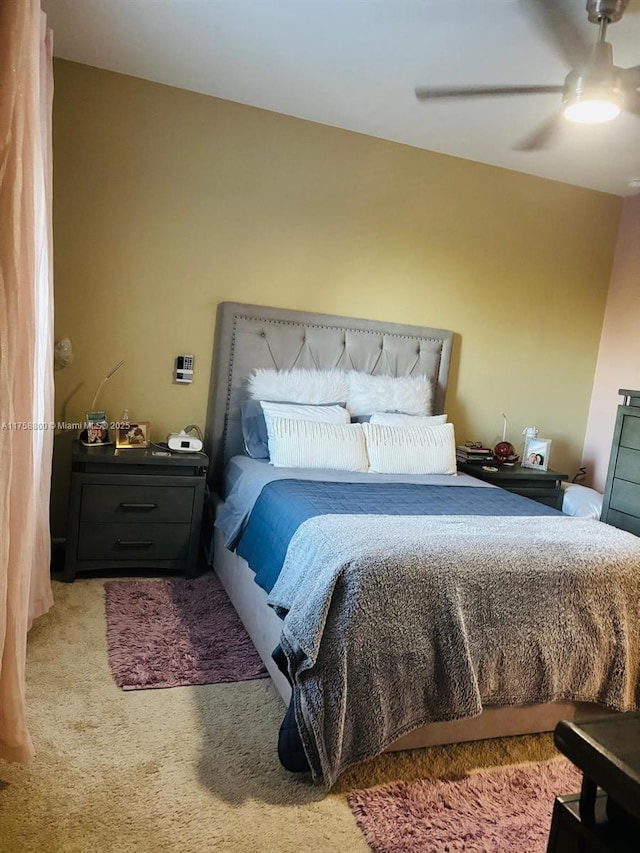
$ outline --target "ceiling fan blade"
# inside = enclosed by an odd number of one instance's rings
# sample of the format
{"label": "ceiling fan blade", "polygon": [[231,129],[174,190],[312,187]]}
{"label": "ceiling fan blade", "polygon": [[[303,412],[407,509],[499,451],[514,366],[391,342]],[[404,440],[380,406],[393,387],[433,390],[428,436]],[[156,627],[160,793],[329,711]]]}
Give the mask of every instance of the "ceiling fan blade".
{"label": "ceiling fan blade", "polygon": [[559,93],[563,91],[563,86],[533,85],[535,86],[523,86],[447,87],[434,88],[428,87],[416,87],[415,91],[416,97],[420,100],[427,100],[451,98],[464,98],[482,96],[501,96],[537,94]]}
{"label": "ceiling fan blade", "polygon": [[621,73],[624,91],[624,109],[628,112],[640,116],[640,65],[624,69],[618,69]]}
{"label": "ceiling fan blade", "polygon": [[632,67],[617,70],[621,71],[624,88],[630,91],[636,90],[637,93],[640,94],[640,65]]}
{"label": "ceiling fan blade", "polygon": [[521,151],[525,152],[545,149],[551,144],[556,134],[559,130],[562,117],[560,114],[554,114],[531,133],[514,145],[513,150]]}
{"label": "ceiling fan blade", "polygon": [[532,14],[551,42],[568,65],[572,68],[580,66],[588,56],[591,48],[591,42],[587,40],[570,15],[567,0],[525,0],[525,8]]}

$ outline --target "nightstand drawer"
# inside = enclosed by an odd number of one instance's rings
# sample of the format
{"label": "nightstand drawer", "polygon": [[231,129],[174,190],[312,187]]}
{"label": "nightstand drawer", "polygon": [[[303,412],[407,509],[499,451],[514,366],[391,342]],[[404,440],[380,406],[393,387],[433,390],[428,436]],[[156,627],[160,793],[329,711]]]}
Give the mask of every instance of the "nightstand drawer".
{"label": "nightstand drawer", "polygon": [[190,523],[192,518],[194,497],[194,488],[188,486],[126,485],[109,485],[87,484],[82,487],[80,521],[124,523],[157,522],[179,522]]}
{"label": "nightstand drawer", "polygon": [[137,525],[116,523],[84,523],[80,525],[77,554],[78,560],[105,560],[109,561],[126,560],[167,560],[184,559],[188,555],[191,530],[190,524],[180,524],[148,523],[144,522]]}
{"label": "nightstand drawer", "polygon": [[535,487],[521,486],[517,488],[510,486],[501,486],[506,490],[531,499],[539,503],[561,510],[562,507],[563,493],[560,488],[548,487]]}
{"label": "nightstand drawer", "polygon": [[568,475],[552,471],[541,471],[520,466],[499,465],[483,466],[476,463],[457,461],[458,470],[511,492],[517,494],[558,510],[562,510],[563,492],[561,486],[561,482],[568,479]]}

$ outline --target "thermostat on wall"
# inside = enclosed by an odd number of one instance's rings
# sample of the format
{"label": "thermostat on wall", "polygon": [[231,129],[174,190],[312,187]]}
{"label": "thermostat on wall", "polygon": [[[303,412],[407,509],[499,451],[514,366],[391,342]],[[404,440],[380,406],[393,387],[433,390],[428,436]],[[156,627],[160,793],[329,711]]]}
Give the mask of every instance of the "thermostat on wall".
{"label": "thermostat on wall", "polygon": [[175,362],[174,380],[176,383],[187,384],[191,383],[193,379],[193,367],[194,359],[193,355],[186,354],[177,356]]}

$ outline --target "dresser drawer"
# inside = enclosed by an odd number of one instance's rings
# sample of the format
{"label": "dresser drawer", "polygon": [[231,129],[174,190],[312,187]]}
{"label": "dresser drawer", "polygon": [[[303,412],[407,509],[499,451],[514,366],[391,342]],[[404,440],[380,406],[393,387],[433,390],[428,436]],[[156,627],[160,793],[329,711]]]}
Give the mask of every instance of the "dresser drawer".
{"label": "dresser drawer", "polygon": [[87,484],[82,487],[80,521],[124,523],[157,522],[180,522],[189,523],[192,517],[195,489],[189,486],[127,485],[109,485]]}
{"label": "dresser drawer", "polygon": [[609,508],[607,519],[607,523],[619,528],[627,531],[637,536],[640,536],[640,519],[635,515],[631,515]]}
{"label": "dresser drawer", "polygon": [[634,483],[640,484],[640,450],[636,450],[621,446],[618,451],[615,467],[614,477]]}
{"label": "dresser drawer", "polygon": [[188,555],[191,526],[187,524],[142,523],[135,525],[127,523],[91,523],[80,524],[77,554],[78,560],[103,560],[107,561],[128,560],[173,560],[184,559]]}
{"label": "dresser drawer", "polygon": [[626,414],[623,419],[619,443],[621,447],[626,447],[634,449],[640,449],[640,418],[636,415]]}
{"label": "dresser drawer", "polygon": [[613,480],[611,491],[609,507],[614,510],[634,516],[638,517],[640,508],[640,484],[617,478]]}

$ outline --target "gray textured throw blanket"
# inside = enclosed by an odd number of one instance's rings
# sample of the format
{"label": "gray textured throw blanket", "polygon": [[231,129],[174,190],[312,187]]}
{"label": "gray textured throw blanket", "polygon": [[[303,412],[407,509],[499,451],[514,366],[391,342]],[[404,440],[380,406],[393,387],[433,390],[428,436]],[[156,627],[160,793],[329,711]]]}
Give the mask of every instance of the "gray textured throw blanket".
{"label": "gray textured throw blanket", "polygon": [[349,765],[380,753],[400,736],[427,723],[479,715],[484,704],[509,705],[567,700],[596,702],[615,710],[638,709],[640,701],[640,538],[593,520],[565,517],[535,518],[340,516],[317,516],[303,523],[291,541],[283,570],[269,598],[271,604],[286,615],[281,641],[294,687],[293,698],[297,723],[315,779],[322,778],[328,788]]}

